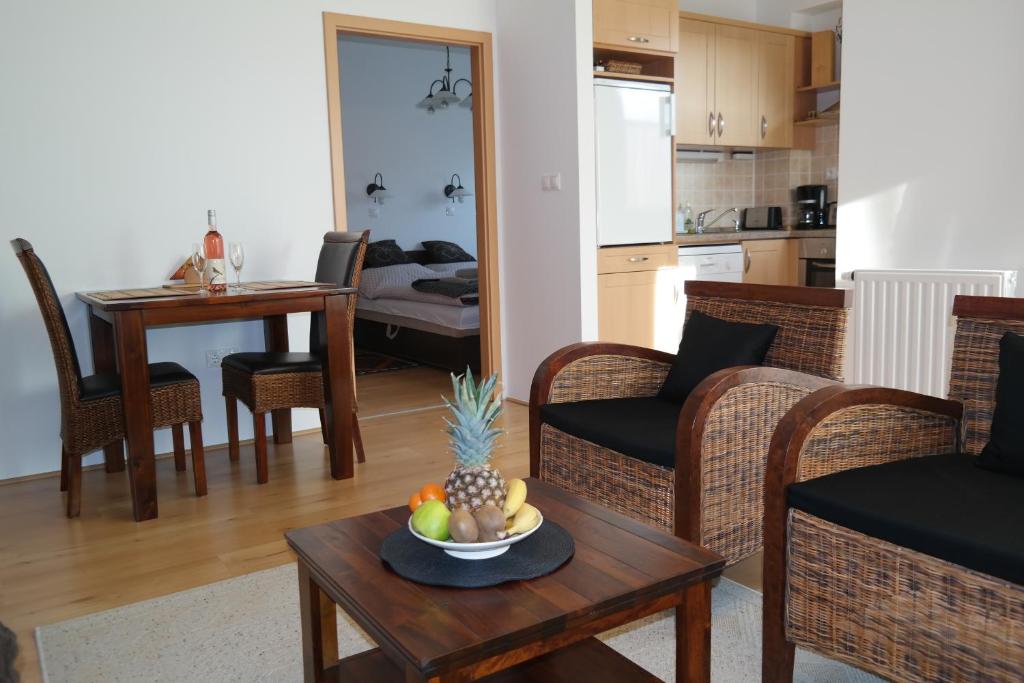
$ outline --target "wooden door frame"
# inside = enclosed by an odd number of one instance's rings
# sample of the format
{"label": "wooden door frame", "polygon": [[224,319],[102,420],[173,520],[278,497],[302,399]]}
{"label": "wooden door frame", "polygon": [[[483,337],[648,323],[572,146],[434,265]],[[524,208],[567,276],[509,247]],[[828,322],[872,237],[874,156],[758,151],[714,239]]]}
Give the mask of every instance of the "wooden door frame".
{"label": "wooden door frame", "polygon": [[337,41],[339,34],[346,34],[405,40],[429,44],[462,46],[470,49],[473,104],[472,110],[473,120],[477,252],[479,267],[481,370],[485,375],[501,370],[501,340],[499,301],[496,167],[493,83],[492,37],[489,33],[335,13],[323,12],[329,133],[330,141],[335,230],[344,231],[348,229],[345,196],[345,184],[342,135],[342,120]]}

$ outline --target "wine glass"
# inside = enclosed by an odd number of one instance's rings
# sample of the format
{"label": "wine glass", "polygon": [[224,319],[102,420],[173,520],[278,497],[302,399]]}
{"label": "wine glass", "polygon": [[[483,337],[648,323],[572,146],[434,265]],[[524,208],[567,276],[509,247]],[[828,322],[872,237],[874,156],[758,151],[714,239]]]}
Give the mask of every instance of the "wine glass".
{"label": "wine glass", "polygon": [[236,273],[236,291],[241,291],[240,277],[240,273],[243,267],[245,257],[243,245],[239,242],[233,242],[229,244],[229,258],[232,266]]}
{"label": "wine glass", "polygon": [[200,286],[200,293],[205,293],[204,279],[206,263],[205,247],[202,242],[192,243],[191,262],[193,267],[199,276]]}

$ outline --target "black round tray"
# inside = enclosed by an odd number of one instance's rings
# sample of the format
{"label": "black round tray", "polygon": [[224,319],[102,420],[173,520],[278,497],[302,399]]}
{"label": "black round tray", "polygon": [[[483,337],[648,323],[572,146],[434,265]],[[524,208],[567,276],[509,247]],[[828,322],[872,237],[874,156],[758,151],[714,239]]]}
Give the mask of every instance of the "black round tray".
{"label": "black round tray", "polygon": [[381,560],[400,576],[418,583],[435,586],[470,588],[488,587],[511,581],[532,579],[551,573],[573,556],[575,547],[573,539],[562,527],[545,519],[542,526],[527,538],[513,545],[502,555],[482,560],[468,560],[452,557],[438,547],[432,546],[414,537],[406,526],[384,538],[379,553]]}

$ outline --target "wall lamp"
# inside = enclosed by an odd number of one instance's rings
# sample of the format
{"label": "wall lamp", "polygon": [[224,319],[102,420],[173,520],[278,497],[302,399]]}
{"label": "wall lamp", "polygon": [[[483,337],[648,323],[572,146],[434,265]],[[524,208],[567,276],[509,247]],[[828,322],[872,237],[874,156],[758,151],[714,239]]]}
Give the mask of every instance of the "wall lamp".
{"label": "wall lamp", "polygon": [[445,196],[455,202],[457,198],[459,203],[463,203],[465,197],[472,196],[471,192],[463,187],[460,176],[457,173],[452,175],[449,184],[446,185],[443,190]]}
{"label": "wall lamp", "polygon": [[375,174],[373,182],[367,185],[366,192],[367,194],[375,203],[382,204],[385,199],[391,196],[383,184],[382,174],[378,172]]}

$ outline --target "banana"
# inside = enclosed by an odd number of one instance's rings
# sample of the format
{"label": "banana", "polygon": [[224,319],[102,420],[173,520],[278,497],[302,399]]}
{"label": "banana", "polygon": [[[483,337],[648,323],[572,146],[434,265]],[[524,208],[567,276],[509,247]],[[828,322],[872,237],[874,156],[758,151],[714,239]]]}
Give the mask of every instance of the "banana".
{"label": "banana", "polygon": [[512,525],[506,529],[509,535],[524,533],[531,530],[539,524],[541,520],[541,516],[539,510],[533,506],[527,503],[523,503],[519,510],[515,515],[512,521]]}
{"label": "banana", "polygon": [[513,479],[508,484],[503,511],[506,519],[511,518],[516,514],[525,502],[527,495],[527,488],[525,482],[520,479]]}

